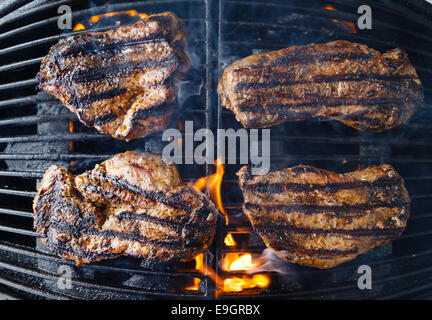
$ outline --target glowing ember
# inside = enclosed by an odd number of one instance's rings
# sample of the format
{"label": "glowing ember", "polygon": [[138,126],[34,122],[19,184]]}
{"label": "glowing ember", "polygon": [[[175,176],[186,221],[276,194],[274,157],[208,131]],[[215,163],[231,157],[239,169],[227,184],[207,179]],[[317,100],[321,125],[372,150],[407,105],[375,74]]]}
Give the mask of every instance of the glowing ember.
{"label": "glowing ember", "polygon": [[123,15],[138,16],[142,19],[148,16],[147,14],[143,13],[139,13],[135,10],[127,10],[129,11],[114,12],[98,15],[93,16],[88,20],[92,23],[95,23],[99,21],[101,18],[110,17],[118,15]]}
{"label": "glowing ember", "polygon": [[221,186],[224,174],[224,166],[221,159],[215,160],[216,172],[208,177],[202,177],[195,182],[193,186],[198,190],[203,191],[206,187],[209,191],[211,199],[215,202],[220,212],[225,215],[226,219],[226,225],[230,224],[229,223],[228,215],[223,206],[221,194]]}
{"label": "glowing ember", "polygon": [[[74,132],[74,123],[71,121],[69,121],[69,132],[72,133]],[[72,152],[73,150],[73,141],[69,141],[69,151]]]}
{"label": "glowing ember", "polygon": [[238,277],[231,277],[224,279],[224,285],[223,287],[225,292],[238,292],[242,291],[246,289],[252,289],[257,287],[262,289],[267,287],[270,283],[270,279],[267,275],[257,274],[251,277],[244,276],[240,278]]}
{"label": "glowing ember", "polygon": [[86,30],[84,29],[86,29],[84,25],[80,23],[77,23],[74,27],[72,31]]}
{"label": "glowing ember", "polygon": [[234,239],[232,233],[228,233],[225,238],[224,241],[225,245],[228,246],[236,246],[237,244]]}
{"label": "glowing ember", "polygon": [[195,283],[191,286],[185,288],[185,290],[192,291],[198,291],[199,289],[199,285],[201,281],[199,278],[193,278],[194,282]]}
{"label": "glowing ember", "polygon": [[195,263],[196,261],[195,269],[200,270],[202,270],[204,265],[204,256],[203,254],[199,254],[199,255],[195,257]]}
{"label": "glowing ember", "polygon": [[331,5],[325,5],[325,6],[321,8],[332,11],[337,11],[337,9]]}
{"label": "glowing ember", "polygon": [[[92,16],[91,16],[89,20],[90,24],[91,24],[95,23],[99,21],[103,18],[116,16],[119,15],[127,15],[135,17],[136,16],[142,19],[146,18],[148,15],[144,13],[140,13],[135,10],[129,10],[127,11],[113,12]],[[85,25],[81,23],[76,23],[72,31],[77,31],[86,29]],[[117,26],[118,25],[122,24],[121,23],[120,21],[116,21]]]}
{"label": "glowing ember", "polygon": [[352,34],[353,33],[357,33],[357,30],[354,23],[349,22],[345,21],[339,21],[335,19],[334,18],[334,22],[337,22],[343,24],[349,28]]}
{"label": "glowing ember", "polygon": [[[68,131],[71,133],[75,132],[74,131],[74,125],[73,121],[69,120],[68,125]],[[74,148],[74,143],[73,141],[69,141],[68,148],[69,152],[72,153]],[[73,168],[75,165],[75,161],[71,160],[70,161],[70,168]]]}
{"label": "glowing ember", "polygon": [[[357,33],[357,30],[354,23],[346,21],[340,21],[336,19],[331,20],[336,23],[340,23],[348,27],[352,33]],[[327,5],[323,7],[320,8],[327,10],[333,11],[337,11],[337,9],[331,5]]]}

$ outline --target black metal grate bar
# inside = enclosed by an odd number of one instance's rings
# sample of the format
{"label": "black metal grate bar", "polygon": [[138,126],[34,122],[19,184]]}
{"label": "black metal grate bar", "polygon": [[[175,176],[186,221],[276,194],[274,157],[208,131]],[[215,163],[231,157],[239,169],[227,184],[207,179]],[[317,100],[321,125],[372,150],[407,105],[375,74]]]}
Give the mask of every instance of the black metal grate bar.
{"label": "black metal grate bar", "polygon": [[0,277],[0,284],[2,284],[11,288],[19,290],[23,292],[29,293],[33,295],[39,296],[47,299],[58,300],[67,300],[69,299],[65,296],[60,295],[52,293],[46,290],[40,290],[21,283],[15,280],[10,280],[4,277]]}
{"label": "black metal grate bar", "polygon": [[0,208],[0,212],[1,214],[5,214],[19,216],[33,218],[34,215],[33,212],[27,212],[19,210],[15,210],[3,208]]}

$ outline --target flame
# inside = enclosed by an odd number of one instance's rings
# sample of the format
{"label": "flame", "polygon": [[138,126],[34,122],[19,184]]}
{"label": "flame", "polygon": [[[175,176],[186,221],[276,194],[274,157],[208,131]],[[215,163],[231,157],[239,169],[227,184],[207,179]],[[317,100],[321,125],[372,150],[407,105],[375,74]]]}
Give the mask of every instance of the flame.
{"label": "flame", "polygon": [[[222,285],[221,281],[217,273],[211,268],[206,264],[204,262],[204,256],[203,254],[199,254],[195,259],[196,262],[195,269],[201,273],[207,276],[215,283],[216,287],[217,288],[215,292],[216,296],[219,296]],[[187,287],[186,290],[198,290],[199,286],[199,282],[195,280],[197,278],[194,278],[194,285],[190,287]]]}
{"label": "flame", "polygon": [[197,291],[199,290],[199,286],[201,281],[199,278],[193,278],[194,282],[195,283],[191,286],[185,288],[185,290],[192,291]]}
{"label": "flame", "polygon": [[[336,19],[331,20],[336,23],[340,23],[348,27],[352,33],[357,33],[357,30],[354,23],[346,21],[340,21]],[[320,7],[323,9],[333,11],[337,11],[337,10],[334,6],[330,5],[325,5],[324,7]]]}
{"label": "flame", "polygon": [[223,269],[229,271],[244,271],[252,269],[258,265],[258,264],[252,262],[252,257],[251,253],[225,253],[223,259]]}
{"label": "flame", "polygon": [[[204,273],[205,268],[204,267],[204,255],[202,254],[200,254],[195,257],[195,269],[202,273]],[[201,279],[195,277],[194,279],[193,277],[194,282],[195,283],[191,286],[185,288],[185,290],[198,291],[199,289],[199,285],[201,281]]]}
{"label": "flame", "polygon": [[[74,131],[74,125],[73,121],[69,120],[68,125],[68,131],[71,133],[75,132]],[[74,148],[74,143],[73,141],[69,141],[68,148],[69,152],[72,153]],[[70,163],[70,168],[73,168],[75,166],[75,162],[74,160],[70,160],[69,165]]]}
{"label": "flame", "polygon": [[[74,125],[73,121],[70,120],[68,124],[69,128],[68,128],[70,133],[73,133],[74,131]],[[71,153],[73,150],[73,141],[69,141],[69,148],[68,148]]]}
{"label": "flame", "polygon": [[210,197],[216,204],[220,212],[225,215],[226,219],[226,225],[229,225],[229,220],[228,215],[223,206],[221,194],[221,186],[224,174],[224,166],[221,159],[217,159],[214,163],[216,167],[216,172],[208,177],[202,177],[197,180],[193,185],[197,190],[203,191],[207,187],[210,193]]}
{"label": "flame", "polygon": [[[268,275],[260,274],[254,274],[253,276],[231,277],[225,278],[223,284],[223,290],[226,292],[237,292],[242,291],[246,289],[260,288],[262,289],[268,287],[270,283],[270,278]],[[252,259],[252,253],[226,253],[223,257],[223,270],[230,272],[235,271],[249,271],[259,265],[259,263],[254,263]]]}
{"label": "flame", "polygon": [[228,246],[236,246],[237,244],[234,239],[232,233],[228,233],[225,238],[224,241],[225,245]]}
{"label": "flame", "polygon": [[197,256],[196,256],[195,260],[196,262],[195,269],[200,270],[202,270],[204,265],[204,255],[202,253]]}
{"label": "flame", "polygon": [[225,292],[238,292],[242,291],[246,289],[252,289],[257,287],[263,289],[267,287],[270,283],[270,278],[266,275],[261,274],[257,274],[250,277],[245,276],[241,277],[231,277],[224,279],[224,284],[223,288]]}
{"label": "flame", "polygon": [[[270,276],[263,274],[255,274],[252,276],[245,275],[241,277],[228,277],[222,280],[214,270],[204,263],[204,257],[202,253],[195,258],[195,269],[208,277],[214,281],[216,288],[215,293],[216,297],[220,296],[221,292],[239,292],[248,289],[258,288],[263,289],[270,285]],[[239,271],[246,271],[252,269],[259,264],[252,262],[252,253],[226,253],[223,258],[224,264],[222,267],[223,270],[228,272]],[[194,278],[194,285],[185,288],[186,290],[199,291],[200,278]]]}
{"label": "flame", "polygon": [[148,15],[144,13],[139,13],[135,10],[126,10],[128,11],[113,12],[97,15],[90,17],[89,21],[90,23],[94,23],[98,22],[101,18],[106,17],[110,17],[118,15],[123,15],[138,16],[142,19],[146,18]]}
{"label": "flame", "polygon": [[325,5],[324,7],[320,7],[323,9],[333,11],[337,11],[337,10],[334,6],[330,5]]}
{"label": "flame", "polygon": [[72,31],[86,30],[84,29],[86,29],[84,25],[80,23],[76,23]]}
{"label": "flame", "polygon": [[[126,10],[128,11],[113,12],[97,15],[91,16],[88,20],[90,24],[96,23],[102,19],[100,18],[111,17],[118,15],[125,15],[134,16],[132,17],[138,16],[141,20],[149,16],[145,13],[140,13],[135,10]],[[80,23],[76,23],[72,30],[73,31],[85,30],[86,28],[84,24]],[[122,22],[116,20],[116,24],[118,25]]]}

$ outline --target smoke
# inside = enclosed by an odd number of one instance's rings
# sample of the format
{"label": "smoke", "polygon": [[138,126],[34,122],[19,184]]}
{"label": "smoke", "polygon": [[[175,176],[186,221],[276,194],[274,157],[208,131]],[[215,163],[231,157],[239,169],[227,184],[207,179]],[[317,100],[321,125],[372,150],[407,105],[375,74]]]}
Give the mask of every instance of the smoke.
{"label": "smoke", "polygon": [[299,289],[304,287],[302,279],[296,265],[287,262],[279,257],[275,252],[275,251],[267,247],[262,253],[260,257],[256,260],[258,265],[245,272],[249,274],[264,273],[275,273],[279,275],[279,282],[283,282],[291,288]]}
{"label": "smoke", "polygon": [[258,264],[257,266],[248,270],[247,273],[250,274],[266,272],[275,272],[282,275],[287,275],[291,273],[295,273],[293,267],[277,256],[277,254],[271,248],[266,248],[261,255],[257,260]]}

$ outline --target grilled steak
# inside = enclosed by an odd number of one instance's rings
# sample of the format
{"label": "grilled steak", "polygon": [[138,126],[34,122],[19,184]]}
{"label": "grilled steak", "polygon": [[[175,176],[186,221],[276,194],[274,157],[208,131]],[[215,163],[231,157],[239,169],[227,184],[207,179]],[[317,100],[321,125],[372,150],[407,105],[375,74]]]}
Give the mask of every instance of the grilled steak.
{"label": "grilled steak", "polygon": [[313,44],[293,47],[261,54],[252,55],[236,62],[227,67],[218,86],[218,92],[221,96],[222,105],[234,112],[238,121],[246,128],[258,128],[267,127],[290,121],[295,121],[318,117],[335,119],[357,129],[379,132],[393,128],[408,120],[417,111],[423,100],[423,88],[414,68],[409,61],[406,52],[400,49],[393,49],[383,54],[364,45],[345,41],[335,41],[324,44]]}
{"label": "grilled steak", "polygon": [[73,260],[79,265],[108,258],[113,258],[124,254],[159,261],[189,260],[207,248],[214,236],[216,224],[216,209],[206,196],[188,185],[184,185],[175,166],[164,163],[159,155],[134,152],[125,152],[103,162],[94,169],[74,177],[63,167],[54,164],[47,170],[41,182],[34,200],[33,207],[35,213],[34,226],[41,237],[41,241],[54,253],[63,258]]}
{"label": "grilled steak", "polygon": [[383,245],[400,236],[406,225],[410,210],[410,199],[402,179],[390,165],[383,165],[343,174],[339,174],[307,166],[301,165],[279,171],[274,171],[262,176],[251,176],[250,167],[244,167],[238,172],[241,187],[244,197],[243,211],[251,222],[254,229],[262,238],[268,247],[274,249],[279,256],[288,261],[302,265],[326,269],[353,259],[359,255],[377,246]]}
{"label": "grilled steak", "polygon": [[183,22],[172,13],[168,12],[149,16],[131,26],[122,26],[114,30],[78,35],[61,40],[51,48],[47,56],[43,59],[38,77],[40,82],[40,88],[58,97],[70,111],[74,112],[84,124],[119,139],[131,140],[165,129],[176,106],[176,100],[173,79],[185,71],[189,63],[185,50],[185,42],[186,34]]}

